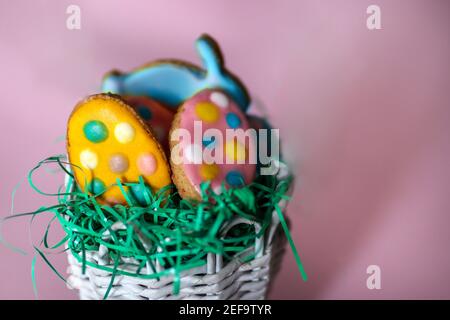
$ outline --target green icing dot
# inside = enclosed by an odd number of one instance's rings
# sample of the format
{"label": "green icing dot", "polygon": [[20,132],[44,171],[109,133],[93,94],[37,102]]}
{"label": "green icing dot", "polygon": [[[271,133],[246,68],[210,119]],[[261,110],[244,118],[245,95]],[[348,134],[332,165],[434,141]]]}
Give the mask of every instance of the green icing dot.
{"label": "green icing dot", "polygon": [[88,191],[93,194],[99,194],[105,191],[106,187],[103,181],[97,178],[94,178],[90,183],[88,187]]}
{"label": "green icing dot", "polygon": [[108,130],[104,123],[100,121],[96,120],[93,120],[86,123],[83,128],[83,131],[87,139],[92,142],[97,143],[101,142],[107,139],[108,135]]}
{"label": "green icing dot", "polygon": [[144,187],[144,188],[139,184],[135,185],[130,186],[131,194],[136,201],[141,205],[143,206],[147,205],[146,198],[144,194],[144,192],[147,192],[149,198],[150,198],[151,192],[150,188],[147,186]]}

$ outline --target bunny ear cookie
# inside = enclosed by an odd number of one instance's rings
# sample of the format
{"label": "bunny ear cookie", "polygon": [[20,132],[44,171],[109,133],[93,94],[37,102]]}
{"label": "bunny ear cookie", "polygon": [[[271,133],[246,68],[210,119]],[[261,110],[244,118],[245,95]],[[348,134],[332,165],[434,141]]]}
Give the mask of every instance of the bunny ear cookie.
{"label": "bunny ear cookie", "polygon": [[246,89],[240,80],[225,68],[224,60],[217,42],[211,37],[205,34],[198,38],[196,42],[196,48],[202,62],[202,67],[196,66],[184,61],[176,60],[160,60],[143,66],[129,73],[125,73],[115,70],[110,72],[103,78],[102,91],[114,93],[122,95],[143,96],[150,97],[174,109],[178,108],[182,103],[197,93],[205,89],[212,88],[218,88],[224,91],[234,100],[241,110],[245,112],[249,105],[250,99]]}
{"label": "bunny ear cookie", "polygon": [[[109,94],[98,94],[89,97],[78,104],[74,109],[69,119],[67,129],[67,148],[69,158],[76,181],[82,190],[86,190],[92,194],[102,194],[99,198],[100,202],[114,204],[118,203],[124,204],[126,200],[121,190],[116,184],[118,179],[123,183],[140,181],[138,176],[142,176],[147,186],[154,192],[171,183],[170,168],[161,146],[149,128],[130,106],[117,96]],[[133,195],[135,199],[142,199],[142,188],[125,187],[125,191]]]}
{"label": "bunny ear cookie", "polygon": [[[249,130],[249,125],[244,114],[233,100],[221,90],[213,89],[208,89],[200,92],[185,102],[179,109],[175,117],[170,134],[171,166],[173,172],[172,179],[182,197],[197,200],[201,199],[201,186],[203,182],[209,181],[215,193],[222,192],[222,183],[227,187],[239,187],[249,183],[253,180],[256,168],[256,144],[254,136],[245,134]],[[196,139],[197,134],[201,135],[200,140]],[[233,135],[239,131],[244,134]]]}

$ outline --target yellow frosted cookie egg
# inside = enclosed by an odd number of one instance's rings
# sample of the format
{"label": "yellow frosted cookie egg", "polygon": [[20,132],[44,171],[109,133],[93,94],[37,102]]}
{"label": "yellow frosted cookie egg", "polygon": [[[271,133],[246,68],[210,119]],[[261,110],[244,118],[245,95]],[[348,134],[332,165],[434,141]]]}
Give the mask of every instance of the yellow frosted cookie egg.
{"label": "yellow frosted cookie egg", "polygon": [[[74,109],[69,119],[67,129],[67,149],[69,158],[76,181],[82,190],[86,190],[92,194],[104,193],[98,198],[100,202],[114,204],[118,203],[125,204],[126,200],[121,190],[116,184],[118,178],[123,183],[139,181],[139,175],[154,192],[171,183],[169,165],[160,145],[147,126],[131,107],[124,102],[119,96],[108,94],[98,94],[89,97],[78,104]],[[125,191],[133,195],[135,199],[143,199],[140,188],[131,188],[125,187]]]}

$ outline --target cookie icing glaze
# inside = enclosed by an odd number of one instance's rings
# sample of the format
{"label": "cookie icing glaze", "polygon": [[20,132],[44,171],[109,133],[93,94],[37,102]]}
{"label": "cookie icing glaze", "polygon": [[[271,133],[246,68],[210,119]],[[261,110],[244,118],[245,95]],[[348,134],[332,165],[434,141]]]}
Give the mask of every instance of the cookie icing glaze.
{"label": "cookie icing glaze", "polygon": [[144,96],[125,96],[123,98],[136,112],[150,128],[162,146],[167,155],[169,154],[169,137],[168,137],[172,122],[175,115],[172,109],[166,107],[154,100]]}
{"label": "cookie icing glaze", "polygon": [[[197,94],[182,105],[176,115],[171,131],[171,138],[176,129],[184,129],[192,134],[190,139],[171,140],[171,157],[174,183],[183,198],[200,199],[200,184],[205,181],[210,181],[214,192],[220,192],[223,181],[227,187],[239,187],[252,181],[255,174],[256,160],[251,161],[251,156],[255,154],[256,146],[254,137],[227,135],[226,128],[233,132],[237,129],[246,130],[250,127],[244,114],[233,100],[222,91],[207,89]],[[202,128],[200,142],[195,141],[195,122],[200,123]],[[182,151],[181,157],[183,161],[179,164],[172,161],[178,149]],[[206,156],[216,154],[217,151],[223,155],[216,158]],[[230,116],[233,120],[229,121]]]}
{"label": "cookie icing glaze", "polygon": [[[118,178],[122,183],[139,181],[139,176],[142,176],[146,185],[155,191],[171,183],[169,164],[160,145],[142,120],[130,106],[116,95],[99,94],[87,98],[76,106],[69,119],[67,129],[67,151],[74,175],[78,185],[82,190],[86,190],[93,194],[99,194],[106,190],[98,199],[101,203],[114,204],[118,203],[125,204],[126,200],[118,186],[114,186]],[[125,191],[133,195],[136,199],[143,198],[142,194],[138,194],[125,186]]]}
{"label": "cookie icing glaze", "polygon": [[207,35],[202,35],[196,42],[196,49],[202,61],[203,68],[198,67],[186,62],[175,60],[162,60],[151,63],[129,73],[122,73],[118,71],[113,71],[109,73],[103,78],[102,91],[114,93],[122,95],[143,96],[150,97],[160,102],[173,108],[177,108],[183,102],[197,93],[208,88],[218,88],[224,91],[235,101],[242,111],[246,111],[249,105],[250,101],[249,97],[245,88],[238,78],[226,70],[224,66],[224,61],[219,47],[215,40]]}

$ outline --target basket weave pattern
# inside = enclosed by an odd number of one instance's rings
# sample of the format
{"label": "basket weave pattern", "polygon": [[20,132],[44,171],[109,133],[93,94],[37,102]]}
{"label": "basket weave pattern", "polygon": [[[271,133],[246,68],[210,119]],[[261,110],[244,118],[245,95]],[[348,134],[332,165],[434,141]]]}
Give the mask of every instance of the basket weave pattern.
{"label": "basket weave pattern", "polygon": [[[274,210],[270,226],[262,237],[256,239],[255,244],[239,254],[229,261],[225,263],[221,255],[208,253],[205,265],[187,270],[180,273],[180,289],[178,294],[173,294],[173,275],[161,277],[160,279],[145,279],[124,275],[116,275],[107,299],[122,300],[183,300],[258,300],[265,299],[270,286],[270,281],[278,271],[282,256],[285,250],[286,239],[280,225],[278,214]],[[67,282],[69,288],[79,290],[80,298],[84,300],[94,300],[103,299],[112,279],[113,273],[86,266],[86,272],[82,275],[82,267],[79,261],[68,251],[69,266],[67,270],[69,275]],[[86,251],[86,260],[95,264],[112,267],[114,263],[109,256],[107,248],[100,246],[98,251]],[[221,232],[223,238],[231,228],[242,223],[253,224],[256,233],[261,229],[260,225],[242,218],[237,218],[225,226]],[[131,259],[121,259],[126,265],[120,269],[130,272],[136,272],[136,266]],[[282,178],[288,175],[288,168],[282,163],[278,163],[280,170],[277,177]],[[247,262],[240,261],[251,253],[255,253],[255,258]],[[280,209],[284,212],[287,205],[286,200],[281,200],[279,204]],[[154,263],[157,272],[163,270],[156,259]],[[151,275],[152,269],[147,264],[146,272]]]}
{"label": "basket weave pattern", "polygon": [[[180,273],[180,290],[178,294],[173,295],[173,276],[166,276],[159,279],[144,279],[136,277],[123,275],[116,275],[113,286],[107,299],[155,300],[162,299],[181,299],[210,300],[265,299],[268,289],[270,280],[278,270],[285,243],[282,231],[278,228],[279,222],[276,212],[274,212],[271,226],[266,232],[264,236],[258,239],[254,246],[250,247],[239,256],[225,263],[220,255],[208,254],[206,264]],[[69,266],[67,270],[69,276],[67,281],[69,288],[79,290],[80,298],[84,300],[93,300],[102,299],[111,282],[112,273],[87,266],[85,274],[82,274],[82,266],[69,251],[68,256]],[[86,260],[100,265],[113,266],[112,262],[105,247],[100,247],[99,251],[86,252]],[[256,257],[248,262],[244,263],[239,258],[249,254],[256,249]],[[233,226],[240,223],[248,223],[243,219],[237,219],[224,230],[224,235]],[[121,270],[133,271],[132,263],[128,265]],[[157,272],[160,267],[156,261]],[[255,231],[260,227],[255,224]],[[151,273],[148,267],[147,272]]]}

